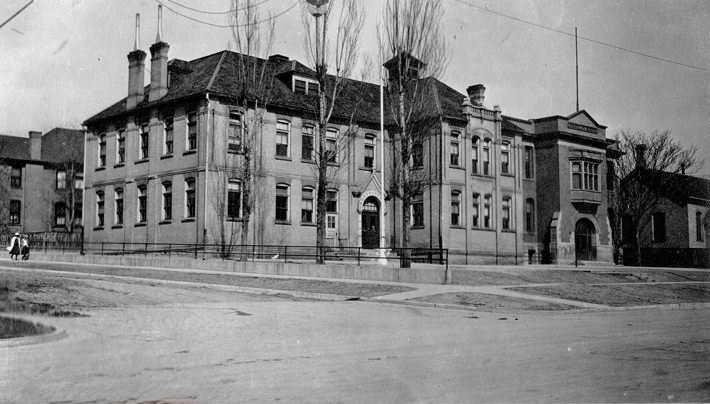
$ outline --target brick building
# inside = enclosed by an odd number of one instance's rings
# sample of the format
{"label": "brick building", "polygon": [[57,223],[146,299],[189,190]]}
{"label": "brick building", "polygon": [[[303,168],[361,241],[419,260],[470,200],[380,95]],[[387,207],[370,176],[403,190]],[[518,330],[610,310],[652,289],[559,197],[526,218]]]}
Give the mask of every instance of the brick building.
{"label": "brick building", "polygon": [[74,227],[81,225],[82,211],[84,132],[79,130],[56,128],[44,134],[33,131],[29,133],[29,139],[11,136],[0,136],[0,202],[0,230],[6,232],[21,232],[26,233],[69,230],[73,223]]}
{"label": "brick building", "polygon": [[[497,105],[491,109],[484,104],[485,86],[469,86],[466,96],[434,78],[420,78],[428,113],[436,124],[421,148],[423,165],[433,185],[416,198],[412,210],[412,246],[449,248],[453,262],[478,263],[572,262],[576,246],[586,243],[580,252],[587,259],[612,259],[604,184],[606,149],[612,142],[605,139],[605,129],[583,110],[569,116],[528,120],[505,116]],[[239,158],[236,130],[247,113],[232,104],[239,89],[234,75],[240,55],[227,50],[190,61],[168,60],[168,45],[161,40],[151,46],[151,84],[144,87],[145,52],[137,49],[129,53],[129,96],[86,120],[86,241],[94,242],[212,243],[218,239],[218,230],[225,220],[239,218],[240,179],[223,169],[231,158]],[[315,245],[315,178],[311,160],[315,127],[314,96],[319,89],[309,68],[284,56],[275,55],[257,62],[265,64],[273,100],[267,105],[258,156],[263,166],[255,211],[251,220],[250,244]],[[401,232],[401,207],[398,199],[381,200],[382,190],[388,191],[388,166],[385,160],[385,185],[380,180],[379,87],[370,83],[348,80],[328,128],[329,139],[352,134],[353,141],[337,156],[338,174],[328,192],[327,237],[331,245],[376,248],[380,214],[384,216],[388,246],[398,246]],[[215,202],[223,201],[231,213],[226,219],[216,212]],[[391,134],[384,134],[386,159],[394,158],[389,142]]]}

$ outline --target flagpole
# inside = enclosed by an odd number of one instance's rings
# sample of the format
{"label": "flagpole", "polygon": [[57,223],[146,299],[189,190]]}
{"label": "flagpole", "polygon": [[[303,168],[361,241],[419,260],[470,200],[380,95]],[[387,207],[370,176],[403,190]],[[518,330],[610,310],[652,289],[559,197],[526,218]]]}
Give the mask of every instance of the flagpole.
{"label": "flagpole", "polygon": [[580,111],[579,110],[579,84],[578,63],[578,54],[577,27],[575,27],[575,62],[576,84],[576,112]]}

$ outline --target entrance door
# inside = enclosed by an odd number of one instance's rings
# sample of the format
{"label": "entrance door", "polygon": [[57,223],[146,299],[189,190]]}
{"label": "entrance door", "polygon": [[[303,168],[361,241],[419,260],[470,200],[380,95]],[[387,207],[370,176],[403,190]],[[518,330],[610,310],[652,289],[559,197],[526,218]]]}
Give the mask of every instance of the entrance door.
{"label": "entrance door", "polygon": [[365,200],[362,210],[361,225],[362,223],[362,248],[371,249],[379,248],[380,219],[379,216],[379,205],[377,199],[371,196]]}
{"label": "entrance door", "polygon": [[595,235],[595,228],[593,224],[590,220],[583,218],[576,223],[575,230],[575,250],[577,260],[584,261],[592,261],[596,260]]}

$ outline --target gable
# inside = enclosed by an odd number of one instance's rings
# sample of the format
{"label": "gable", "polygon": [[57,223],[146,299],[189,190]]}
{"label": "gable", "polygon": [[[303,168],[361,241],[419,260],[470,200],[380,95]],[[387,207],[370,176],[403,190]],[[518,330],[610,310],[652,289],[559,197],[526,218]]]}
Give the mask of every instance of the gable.
{"label": "gable", "polygon": [[597,127],[596,123],[592,120],[590,116],[585,112],[586,113],[579,113],[571,117],[568,121],[569,122],[579,125],[595,128]]}

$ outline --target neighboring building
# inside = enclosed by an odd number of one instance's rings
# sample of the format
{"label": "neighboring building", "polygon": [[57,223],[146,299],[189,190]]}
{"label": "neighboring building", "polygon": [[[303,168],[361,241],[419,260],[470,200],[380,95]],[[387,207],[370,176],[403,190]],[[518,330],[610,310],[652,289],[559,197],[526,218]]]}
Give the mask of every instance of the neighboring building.
{"label": "neighboring building", "polygon": [[39,132],[29,132],[29,138],[9,136],[0,136],[0,172],[3,176],[0,180],[0,231],[29,233],[51,231],[66,231],[81,225],[82,209],[84,132],[79,130],[56,128],[43,135]]}
{"label": "neighboring building", "polygon": [[[686,267],[710,267],[710,241],[708,237],[710,230],[710,180],[681,174],[669,173],[660,173],[663,179],[658,182],[659,172],[652,172],[648,169],[634,170],[623,182],[635,181],[644,183],[660,197],[649,216],[649,220],[642,224],[639,233],[639,242],[644,265]],[[630,246],[628,240],[632,240],[633,224],[628,216],[622,216],[622,236],[627,248]],[[624,251],[627,262],[634,256],[633,250]],[[658,183],[665,184],[659,188]]]}
{"label": "neighboring building", "polygon": [[[607,149],[613,142],[605,138],[605,129],[583,110],[569,116],[526,120],[503,116],[500,107],[484,107],[484,86],[470,86],[465,96],[434,78],[421,78],[420,85],[430,107],[421,119],[433,124],[428,139],[419,145],[421,165],[431,180],[431,188],[416,197],[411,212],[412,247],[448,248],[453,263],[502,263],[573,262],[575,257],[586,260],[612,260],[605,185]],[[189,61],[167,59],[168,45],[161,41],[151,45],[151,85],[144,87],[145,52],[136,49],[129,53],[129,96],[86,120],[86,241],[95,242],[213,243],[218,240],[218,229],[224,220],[240,219],[240,180],[227,169],[229,159],[239,158],[237,132],[245,112],[232,104],[240,90],[235,75],[240,56],[228,50]],[[319,90],[308,67],[278,54],[258,62],[266,64],[266,74],[274,77],[258,156],[263,168],[256,210],[251,220],[250,242],[257,244],[315,245],[315,177],[311,159],[315,126],[313,94]],[[388,191],[389,171],[382,185],[380,179],[379,88],[373,84],[348,80],[328,128],[333,140],[355,127],[354,141],[336,162],[341,168],[328,192],[327,237],[330,245],[377,248],[380,214],[385,216],[388,247],[400,246],[401,204],[397,198],[381,200],[383,189]],[[215,213],[216,201],[228,206],[227,219]],[[385,134],[385,156],[395,158],[389,142],[391,134]],[[220,190],[213,184],[230,184]]]}

